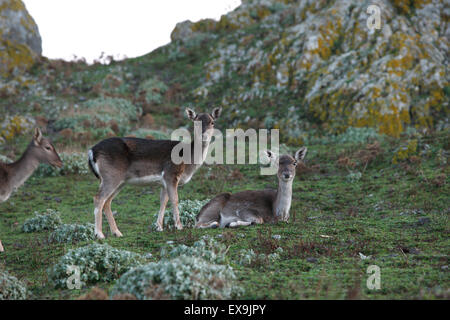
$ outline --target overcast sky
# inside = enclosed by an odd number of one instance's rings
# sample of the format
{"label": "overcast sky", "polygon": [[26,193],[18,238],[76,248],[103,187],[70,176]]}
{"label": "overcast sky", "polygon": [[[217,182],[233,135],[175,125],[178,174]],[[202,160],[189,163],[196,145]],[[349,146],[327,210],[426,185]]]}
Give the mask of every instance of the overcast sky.
{"label": "overcast sky", "polygon": [[134,57],[145,54],[160,46],[170,42],[170,34],[177,22],[186,20],[197,21],[204,18],[219,19],[221,15],[234,9],[240,4],[240,0],[92,0],[23,0],[29,12],[37,23],[42,39],[43,55],[52,58],[72,59],[74,55],[85,58],[89,61],[99,57],[102,51],[108,55]]}

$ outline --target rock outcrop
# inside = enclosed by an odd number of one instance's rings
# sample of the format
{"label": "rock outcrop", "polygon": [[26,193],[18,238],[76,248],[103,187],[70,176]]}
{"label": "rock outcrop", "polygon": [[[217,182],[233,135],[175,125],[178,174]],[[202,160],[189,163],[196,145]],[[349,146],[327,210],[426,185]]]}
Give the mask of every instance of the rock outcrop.
{"label": "rock outcrop", "polygon": [[0,0],[0,76],[8,76],[9,74],[28,69],[42,53],[41,38],[36,23],[29,14],[21,0]]}
{"label": "rock outcrop", "polygon": [[[450,92],[448,66],[450,29],[449,24],[450,9],[443,0],[301,0],[243,0],[242,5],[216,22],[185,23],[178,25],[172,36],[172,46],[186,46],[186,39],[195,39],[196,34],[215,34],[218,38],[206,63],[203,83],[194,91],[200,101],[212,100],[212,95],[221,96],[221,103],[228,109],[227,114],[246,122],[256,114],[246,114],[245,105],[261,105],[260,121],[287,130],[286,134],[300,138],[309,127],[301,125],[303,118],[321,124],[322,128],[338,133],[349,127],[375,127],[382,133],[397,136],[408,126],[412,125],[420,128],[428,128],[438,125],[448,125],[449,108],[448,103]],[[369,29],[368,24],[371,14],[368,10],[369,5],[376,5],[380,9],[381,29]]]}

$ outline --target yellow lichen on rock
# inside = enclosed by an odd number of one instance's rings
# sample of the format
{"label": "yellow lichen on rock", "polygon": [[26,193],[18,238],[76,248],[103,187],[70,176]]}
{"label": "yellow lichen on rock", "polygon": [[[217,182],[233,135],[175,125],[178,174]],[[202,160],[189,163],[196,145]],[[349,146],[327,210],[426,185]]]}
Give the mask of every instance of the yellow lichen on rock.
{"label": "yellow lichen on rock", "polygon": [[0,0],[0,77],[7,77],[13,74],[27,70],[33,65],[42,52],[41,40],[38,29],[33,19],[28,13],[22,1],[18,0]]}
{"label": "yellow lichen on rock", "polygon": [[0,50],[0,76],[6,77],[15,72],[16,71],[25,71],[29,69],[35,62],[37,57],[30,49],[27,45],[20,44],[14,43],[8,40],[2,40],[0,37],[0,48],[3,50]]}

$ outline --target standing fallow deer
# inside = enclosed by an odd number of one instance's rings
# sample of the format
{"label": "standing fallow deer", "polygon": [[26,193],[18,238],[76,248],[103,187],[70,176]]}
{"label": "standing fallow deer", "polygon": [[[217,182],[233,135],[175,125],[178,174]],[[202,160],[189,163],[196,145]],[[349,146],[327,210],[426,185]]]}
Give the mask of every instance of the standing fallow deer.
{"label": "standing fallow deer", "polygon": [[[95,234],[100,239],[105,238],[102,229],[102,213],[104,209],[112,234],[118,237],[123,236],[117,226],[111,210],[111,202],[125,184],[138,185],[147,185],[153,182],[158,182],[162,184],[160,195],[160,208],[157,223],[157,230],[162,232],[165,209],[169,198],[172,204],[175,226],[178,230],[182,229],[178,206],[178,186],[188,183],[195,172],[204,162],[213,131],[215,121],[221,113],[221,108],[215,108],[211,114],[205,113],[196,114],[193,110],[187,108],[186,113],[189,119],[195,122],[201,122],[202,130],[202,135],[195,135],[190,144],[184,142],[167,140],[155,140],[126,137],[115,137],[106,139],[100,142],[88,151],[89,165],[92,171],[101,182],[99,191],[94,198]],[[185,144],[186,148],[192,151],[190,160],[176,165],[172,159],[172,150],[180,143]],[[202,153],[200,161],[193,161],[197,158],[194,151],[194,144],[200,145]]]}
{"label": "standing fallow deer", "polygon": [[[36,128],[31,142],[19,160],[12,163],[0,163],[0,202],[6,201],[14,191],[18,189],[33,173],[38,167],[40,163],[46,163],[56,167],[62,167],[62,162],[54,147],[48,139],[44,138],[39,128]],[[0,240],[0,242],[0,252],[5,251]]]}
{"label": "standing fallow deer", "polygon": [[228,193],[224,193],[217,196],[201,208],[197,218],[196,228],[207,228],[247,226],[253,224],[258,224],[281,221],[288,221],[292,197],[292,186],[298,161],[303,160],[307,151],[307,147],[302,147],[295,153],[294,157],[287,155],[283,155],[277,158],[274,153],[270,151],[266,151],[268,158],[278,164],[277,174],[278,182],[278,190],[269,189],[265,190],[248,190],[232,194]]}

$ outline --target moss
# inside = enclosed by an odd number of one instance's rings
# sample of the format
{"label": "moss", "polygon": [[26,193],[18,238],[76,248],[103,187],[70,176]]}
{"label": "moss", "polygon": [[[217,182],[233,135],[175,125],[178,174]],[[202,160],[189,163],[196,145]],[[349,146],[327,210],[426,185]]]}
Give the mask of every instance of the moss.
{"label": "moss", "polygon": [[215,21],[211,19],[203,19],[197,22],[192,25],[191,30],[194,32],[210,32],[215,30],[216,26],[216,21]]}
{"label": "moss", "polygon": [[409,15],[413,9],[419,9],[423,7],[426,4],[431,2],[431,0],[391,0],[391,1],[393,5],[400,13],[404,14]]}
{"label": "moss", "polygon": [[36,56],[28,46],[24,44],[18,44],[6,39],[2,39],[0,35],[0,48],[4,48],[0,52],[0,76],[7,77],[16,70],[24,71],[28,70],[33,66],[36,61]]}
{"label": "moss", "polygon": [[408,159],[417,153],[418,143],[419,142],[415,139],[409,141],[406,145],[400,147],[394,155],[393,160],[392,158],[392,163],[395,164],[399,162],[404,161]]}
{"label": "moss", "polygon": [[35,123],[30,118],[23,116],[19,115],[15,115],[6,117],[0,125],[0,141],[4,140],[5,141],[11,140],[24,133],[29,131]]}
{"label": "moss", "polygon": [[7,0],[0,5],[0,12],[7,9],[15,11],[18,11],[25,10],[25,6],[22,1],[18,0]]}

